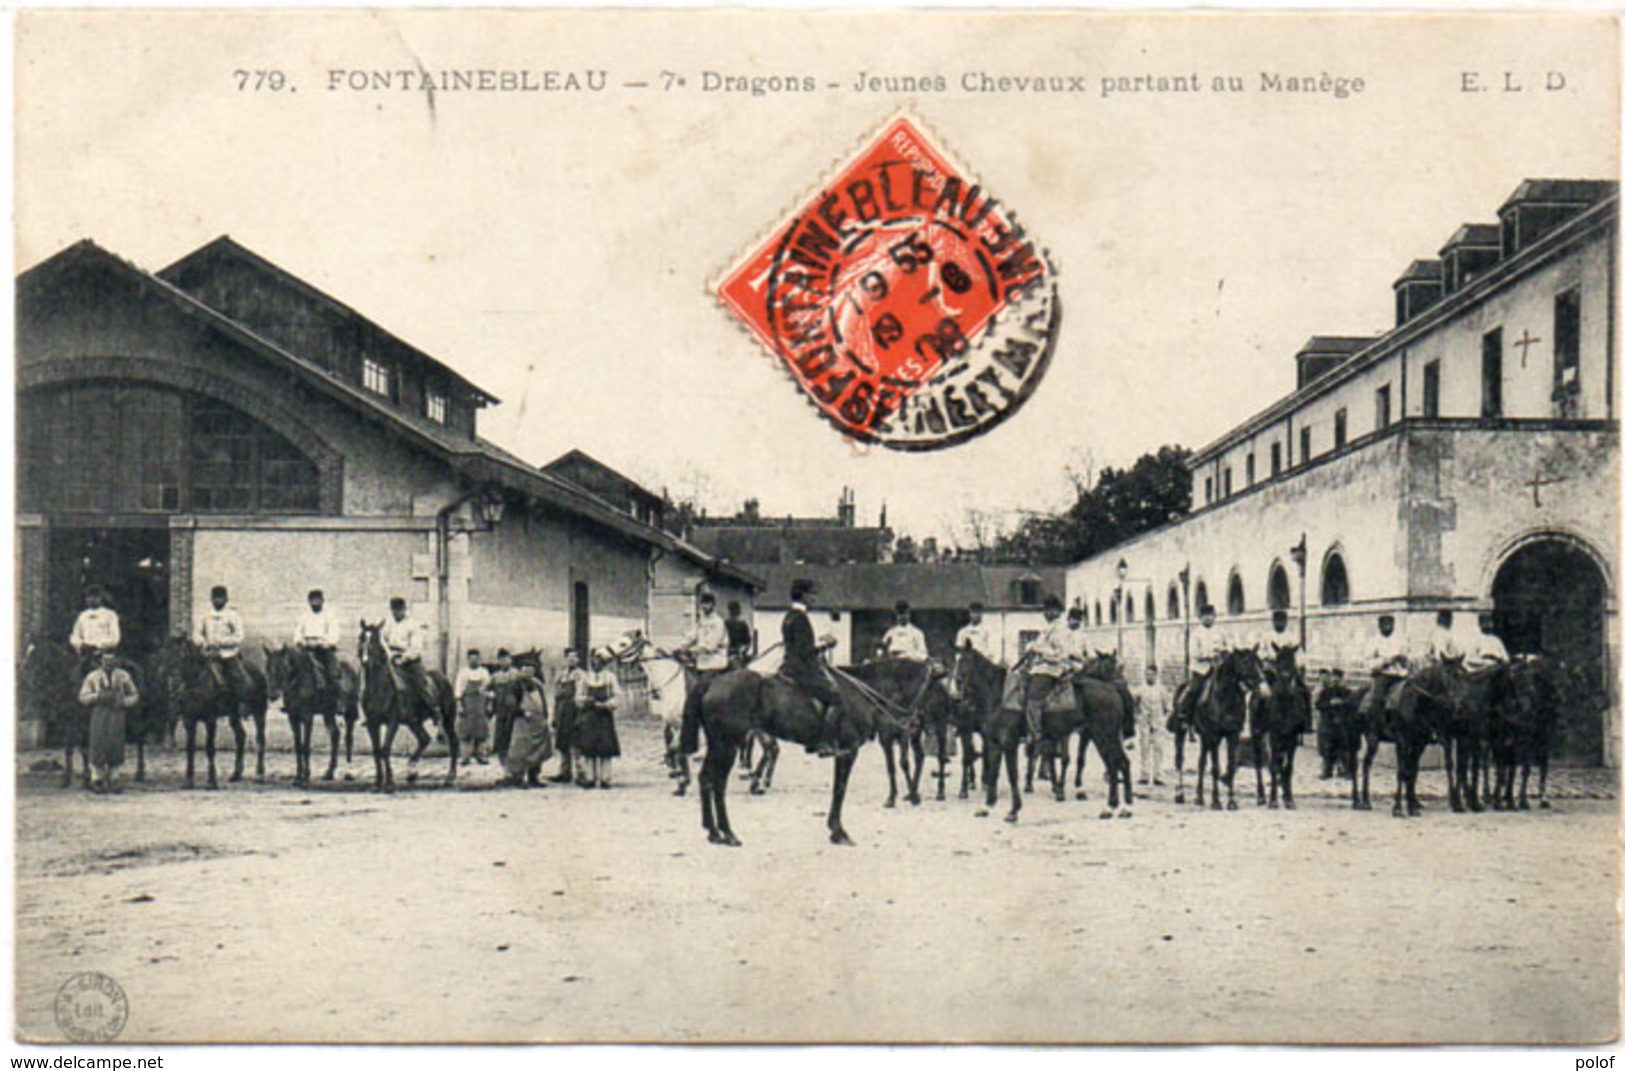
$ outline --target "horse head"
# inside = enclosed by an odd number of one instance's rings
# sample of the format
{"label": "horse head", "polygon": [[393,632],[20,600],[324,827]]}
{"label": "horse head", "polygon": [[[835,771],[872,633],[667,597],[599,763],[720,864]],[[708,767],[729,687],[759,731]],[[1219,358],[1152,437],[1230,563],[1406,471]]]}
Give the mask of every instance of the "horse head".
{"label": "horse head", "polygon": [[267,689],[267,698],[273,702],[281,698],[285,690],[289,673],[289,649],[282,646],[262,642],[262,649],[265,658]]}

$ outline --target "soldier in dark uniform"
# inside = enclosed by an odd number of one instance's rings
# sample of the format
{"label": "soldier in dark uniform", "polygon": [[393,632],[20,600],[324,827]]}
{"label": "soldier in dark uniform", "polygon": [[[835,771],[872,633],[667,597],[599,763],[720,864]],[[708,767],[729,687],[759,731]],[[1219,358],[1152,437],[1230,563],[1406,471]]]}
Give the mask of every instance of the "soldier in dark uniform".
{"label": "soldier in dark uniform", "polygon": [[807,612],[814,592],[812,580],[796,579],[791,585],[791,608],[783,621],[781,631],[784,653],[780,675],[795,684],[813,703],[821,718],[817,742],[807,748],[824,757],[832,756],[838,751],[837,726],[844,705],[834,682],[820,657],[820,648]]}
{"label": "soldier in dark uniform", "polygon": [[742,607],[738,601],[730,601],[727,606],[728,616],[724,623],[727,635],[728,657],[730,668],[742,667],[749,661],[754,639],[749,623],[742,618]]}

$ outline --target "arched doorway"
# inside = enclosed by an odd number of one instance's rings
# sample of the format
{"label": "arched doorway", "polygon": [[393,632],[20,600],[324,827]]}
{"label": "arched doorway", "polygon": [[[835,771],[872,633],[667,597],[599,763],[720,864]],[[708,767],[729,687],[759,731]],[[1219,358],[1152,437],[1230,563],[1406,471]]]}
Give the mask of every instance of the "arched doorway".
{"label": "arched doorway", "polygon": [[1573,668],[1581,691],[1574,702],[1565,703],[1559,717],[1558,757],[1569,762],[1600,763],[1603,759],[1608,704],[1605,606],[1608,596],[1606,578],[1591,556],[1571,541],[1546,536],[1524,544],[1502,563],[1492,584],[1495,625],[1510,654],[1539,653]]}

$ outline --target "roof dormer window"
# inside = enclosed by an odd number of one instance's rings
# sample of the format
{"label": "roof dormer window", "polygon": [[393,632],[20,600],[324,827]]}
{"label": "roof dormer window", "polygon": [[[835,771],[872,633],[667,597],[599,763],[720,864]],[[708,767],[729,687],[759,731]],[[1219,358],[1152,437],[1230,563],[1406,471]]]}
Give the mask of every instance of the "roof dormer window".
{"label": "roof dormer window", "polygon": [[363,357],[362,366],[362,382],[365,389],[386,398],[391,398],[393,387],[391,369],[383,362],[370,357]]}
{"label": "roof dormer window", "polygon": [[431,420],[441,424],[446,424],[448,417],[448,400],[444,394],[430,388],[425,394],[425,414]]}

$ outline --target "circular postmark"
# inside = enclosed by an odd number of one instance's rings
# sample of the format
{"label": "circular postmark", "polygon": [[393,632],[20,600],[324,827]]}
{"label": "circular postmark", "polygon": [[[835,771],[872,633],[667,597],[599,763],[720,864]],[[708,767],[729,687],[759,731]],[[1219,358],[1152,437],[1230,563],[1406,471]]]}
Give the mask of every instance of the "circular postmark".
{"label": "circular postmark", "polygon": [[128,1021],[129,1005],[125,992],[116,980],[101,972],[82,972],[69,977],[59,989],[54,1004],[55,1017],[59,1027],[70,1040],[77,1042],[109,1042],[119,1037]]}
{"label": "circular postmark", "polygon": [[979,435],[1011,416],[1037,387],[1053,353],[1061,314],[1054,267],[1014,214],[931,145],[914,123],[898,118],[720,286],[720,295],[776,355],[822,415],[851,438],[905,451],[937,450]]}

